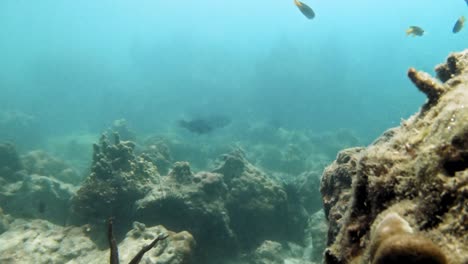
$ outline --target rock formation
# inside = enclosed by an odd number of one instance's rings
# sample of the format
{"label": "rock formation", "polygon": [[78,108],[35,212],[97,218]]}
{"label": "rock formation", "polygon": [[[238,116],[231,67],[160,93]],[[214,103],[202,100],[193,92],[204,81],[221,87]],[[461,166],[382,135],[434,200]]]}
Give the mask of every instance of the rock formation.
{"label": "rock formation", "polygon": [[[407,241],[415,241],[412,246],[420,247],[432,243],[447,259],[448,263],[468,263],[468,155],[468,51],[450,55],[445,64],[437,66],[436,71],[442,83],[425,73],[410,69],[408,73],[410,79],[428,98],[427,102],[417,114],[402,122],[400,126],[386,132],[369,147],[344,150],[338,156],[337,160],[326,169],[323,175],[321,190],[323,197],[326,216],[329,222],[328,247],[325,253],[325,262],[329,264],[348,263],[409,263],[408,256],[402,251],[387,250],[396,258],[389,262],[387,258],[373,258],[370,247],[376,244],[372,229],[389,214],[397,214],[412,227],[415,233],[403,233],[395,235],[392,239],[405,240],[403,236],[412,237]],[[443,263],[442,256],[438,261],[432,263]],[[425,252],[419,256],[427,257]]]}

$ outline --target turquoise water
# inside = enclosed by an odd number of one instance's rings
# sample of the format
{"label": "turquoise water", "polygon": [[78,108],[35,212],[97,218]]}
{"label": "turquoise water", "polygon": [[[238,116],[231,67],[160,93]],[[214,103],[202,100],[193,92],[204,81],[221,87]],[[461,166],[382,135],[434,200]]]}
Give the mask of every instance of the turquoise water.
{"label": "turquoise water", "polygon": [[[115,119],[125,118],[136,131],[149,132],[171,130],[179,119],[197,117],[215,113],[230,116],[233,128],[242,129],[242,122],[270,122],[276,126],[291,129],[308,129],[318,132],[332,131],[341,128],[354,130],[366,143],[388,128],[394,126],[417,110],[425,99],[406,78],[406,71],[411,66],[433,73],[433,67],[444,60],[449,52],[465,49],[468,38],[466,29],[455,35],[450,31],[457,18],[468,12],[465,1],[426,1],[305,1],[316,13],[315,19],[308,21],[291,1],[270,0],[246,1],[141,1],[89,1],[29,1],[5,0],[0,2],[0,111],[19,111],[33,116],[41,123],[40,130],[45,136],[81,131],[101,131]],[[423,37],[406,37],[405,30],[411,25],[419,25],[427,31]]]}
{"label": "turquoise water", "polygon": [[[90,257],[98,264],[108,259],[105,220],[116,216],[117,240],[121,240],[137,220],[149,227],[160,224],[176,232],[186,230],[194,236],[198,246],[193,250],[195,263],[247,263],[264,244],[279,259],[292,257],[305,263],[321,262],[328,235],[335,231],[327,231],[320,189],[322,173],[343,148],[368,145],[382,133],[417,112],[426,99],[406,77],[408,68],[414,67],[434,75],[434,65],[444,62],[449,53],[466,49],[468,28],[454,35],[451,29],[460,15],[468,16],[468,6],[464,0],[358,1],[303,0],[316,12],[313,20],[307,19],[290,0],[171,1],[149,0],[0,0],[0,238],[10,242],[11,232],[16,230],[20,236],[12,246],[0,247],[0,263],[19,263],[47,263],[75,245],[83,249],[64,256],[67,261],[76,258],[80,264]],[[37,229],[37,236],[25,230],[37,224],[37,218],[62,226],[54,228],[70,238],[69,226],[91,240],[68,243]],[[422,37],[405,36],[409,26],[420,26],[426,31]],[[13,219],[26,218],[28,226],[8,226]],[[352,177],[343,172],[339,179],[347,182]],[[279,252],[278,246],[288,246]]]}

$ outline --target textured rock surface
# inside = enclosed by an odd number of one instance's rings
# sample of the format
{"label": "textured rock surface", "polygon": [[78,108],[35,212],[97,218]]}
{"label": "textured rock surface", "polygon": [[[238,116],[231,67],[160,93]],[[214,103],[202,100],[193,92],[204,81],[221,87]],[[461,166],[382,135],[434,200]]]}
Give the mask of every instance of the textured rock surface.
{"label": "textured rock surface", "polygon": [[134,155],[134,144],[129,141],[120,141],[118,134],[114,134],[114,143],[109,142],[106,136],[102,136],[99,145],[94,145],[93,164],[92,162],[91,173],[86,179],[72,200],[73,212],[83,219],[82,222],[93,221],[101,221],[110,217],[115,217],[118,219],[129,219],[132,212],[135,201],[145,196],[151,189],[151,184],[158,180],[159,175],[155,166],[141,157]]}
{"label": "textured rock surface", "polygon": [[175,230],[187,230],[194,235],[197,241],[197,247],[196,258],[203,259],[209,258],[213,260],[219,257],[226,257],[231,256],[237,252],[236,240],[234,234],[229,225],[229,216],[224,204],[227,188],[220,175],[215,173],[203,172],[194,175],[191,171],[188,162],[177,162],[169,175],[161,178],[161,182],[149,193],[142,199],[136,202],[136,207],[135,218],[139,221],[151,225],[158,223]]}
{"label": "textured rock surface", "polygon": [[247,161],[242,153],[237,150],[224,156],[219,166],[211,172],[201,172],[193,174],[187,162],[176,162],[168,176],[161,177],[160,182],[143,198],[137,201],[135,216],[138,221],[151,225],[158,223],[175,230],[187,230],[193,234],[197,241],[197,250],[196,255],[200,263],[218,263],[241,252],[253,250],[265,240],[289,241],[302,240],[304,237],[296,238],[295,234],[303,232],[307,224],[307,215],[300,221],[306,223],[302,226],[290,224],[295,215],[289,211],[286,191],[280,183],[266,175]]}
{"label": "textured rock surface", "polygon": [[[9,225],[9,229],[0,235],[0,262],[21,264],[32,263],[84,263],[95,264],[109,263],[109,249],[99,249],[89,237],[89,233],[94,231],[89,226],[77,227],[63,227],[55,225],[43,220],[26,221],[18,219]],[[144,255],[141,263],[154,264],[181,264],[190,263],[190,258],[195,242],[192,236],[187,232],[175,233],[167,230],[162,226],[147,227],[136,222],[133,228],[118,245],[121,263],[128,263],[142,247],[148,244],[157,236],[163,234],[170,235],[167,239],[159,242],[154,248]]]}
{"label": "textured rock surface", "polygon": [[409,70],[409,76],[418,88],[428,96],[428,100],[419,113],[401,123],[400,127],[390,130],[366,149],[352,149],[341,152],[336,161],[325,171],[322,182],[322,191],[326,215],[329,221],[328,247],[325,253],[325,263],[368,263],[369,259],[366,253],[371,243],[370,229],[373,224],[383,213],[396,212],[410,223],[416,234],[430,240],[446,254],[449,263],[468,263],[468,169],[468,67],[468,51],[464,52],[450,55],[446,64],[437,67],[438,76],[445,83],[440,83],[428,75],[413,70]]}

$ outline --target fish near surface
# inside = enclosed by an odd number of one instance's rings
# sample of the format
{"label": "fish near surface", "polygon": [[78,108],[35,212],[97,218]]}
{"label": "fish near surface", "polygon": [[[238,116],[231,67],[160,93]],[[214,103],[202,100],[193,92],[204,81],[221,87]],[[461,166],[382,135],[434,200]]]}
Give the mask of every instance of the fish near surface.
{"label": "fish near surface", "polygon": [[424,30],[420,27],[416,26],[410,26],[406,31],[406,35],[409,36],[409,35],[416,36],[422,36],[424,34]]}
{"label": "fish near surface", "polygon": [[295,5],[297,6],[304,16],[305,16],[309,19],[313,19],[315,16],[315,14],[313,10],[308,6],[304,3],[299,1],[300,0],[294,0]]}
{"label": "fish near surface", "polygon": [[464,16],[461,16],[456,22],[452,30],[453,33],[457,33],[461,31],[461,30],[464,26],[465,20],[466,20]]}

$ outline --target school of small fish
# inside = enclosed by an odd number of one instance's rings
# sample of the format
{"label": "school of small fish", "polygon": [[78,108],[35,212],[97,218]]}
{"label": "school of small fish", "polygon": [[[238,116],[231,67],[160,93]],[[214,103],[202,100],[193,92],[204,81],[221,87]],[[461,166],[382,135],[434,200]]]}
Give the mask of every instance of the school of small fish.
{"label": "school of small fish", "polygon": [[[302,2],[298,0],[294,0],[294,4],[307,19],[314,19],[315,17],[315,13],[311,7]],[[424,29],[419,26],[410,26],[406,31],[406,35],[409,36],[416,36],[420,37],[424,35]],[[457,19],[452,29],[452,33],[456,34],[456,33],[460,32],[463,28],[466,20],[464,16],[462,16]],[[467,5],[468,5],[468,0],[464,0]]]}

